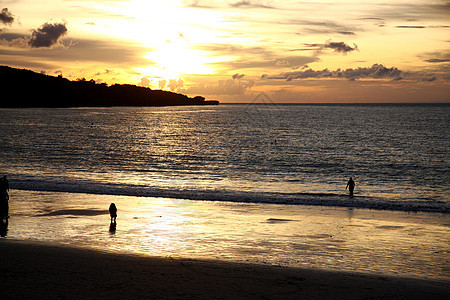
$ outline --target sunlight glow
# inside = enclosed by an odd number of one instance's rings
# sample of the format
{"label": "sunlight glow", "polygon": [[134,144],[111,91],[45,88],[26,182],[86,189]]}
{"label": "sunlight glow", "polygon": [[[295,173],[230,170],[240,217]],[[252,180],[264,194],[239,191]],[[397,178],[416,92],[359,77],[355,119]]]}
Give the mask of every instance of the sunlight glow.
{"label": "sunlight glow", "polygon": [[206,65],[218,60],[210,57],[208,52],[194,49],[193,44],[217,41],[217,28],[217,24],[223,18],[220,13],[206,12],[196,9],[188,8],[183,5],[183,1],[175,0],[133,0],[116,6],[102,7],[103,10],[108,9],[111,13],[122,14],[124,17],[116,22],[104,26],[105,30],[112,34],[137,42],[150,50],[144,57],[149,60],[149,66],[138,68],[144,76],[158,77],[166,79],[180,78],[184,74],[214,74],[214,67]]}
{"label": "sunlight glow", "polygon": [[154,51],[149,52],[144,57],[155,63],[158,70],[158,75],[166,78],[171,77],[177,77],[186,74],[205,74],[212,73],[213,69],[205,65],[208,60],[204,53],[201,51],[191,49],[189,44],[182,34],[178,32],[178,37],[173,40],[168,40],[163,43]]}

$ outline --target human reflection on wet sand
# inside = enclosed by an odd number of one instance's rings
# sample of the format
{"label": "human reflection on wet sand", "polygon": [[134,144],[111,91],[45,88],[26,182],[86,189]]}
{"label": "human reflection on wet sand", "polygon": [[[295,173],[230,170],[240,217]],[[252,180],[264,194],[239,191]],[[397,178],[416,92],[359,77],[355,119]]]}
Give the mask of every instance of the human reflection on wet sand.
{"label": "human reflection on wet sand", "polygon": [[9,183],[5,175],[0,178],[0,236],[2,237],[6,237],[8,229],[9,207],[9,193],[8,195],[9,189]]}
{"label": "human reflection on wet sand", "polygon": [[115,222],[117,221],[111,221],[109,229],[109,231],[111,234],[115,234],[116,230],[117,223]]}
{"label": "human reflection on wet sand", "polygon": [[8,218],[2,218],[0,222],[0,236],[2,237],[6,237],[8,229]]}
{"label": "human reflection on wet sand", "polygon": [[117,222],[116,224],[117,212],[117,208],[115,204],[113,203],[111,203],[109,207],[110,218],[111,222],[110,223],[109,231],[111,234],[115,234],[116,230]]}

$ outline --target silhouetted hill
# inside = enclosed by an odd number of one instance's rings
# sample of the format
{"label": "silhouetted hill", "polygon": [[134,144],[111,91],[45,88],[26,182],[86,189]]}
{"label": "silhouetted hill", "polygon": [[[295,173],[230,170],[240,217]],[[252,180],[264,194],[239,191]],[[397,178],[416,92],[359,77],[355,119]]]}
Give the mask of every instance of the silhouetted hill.
{"label": "silhouetted hill", "polygon": [[121,85],[117,84],[110,86],[103,84],[97,84],[92,81],[71,81],[60,76],[56,77],[40,74],[29,70],[17,69],[5,66],[0,66],[0,85],[3,89],[3,95],[12,95],[4,98],[0,102],[0,107],[93,107],[116,106],[161,106],[184,105],[218,105],[219,101],[207,101],[202,97],[198,96],[191,99],[185,95],[159,90],[153,90],[148,88],[131,85]]}

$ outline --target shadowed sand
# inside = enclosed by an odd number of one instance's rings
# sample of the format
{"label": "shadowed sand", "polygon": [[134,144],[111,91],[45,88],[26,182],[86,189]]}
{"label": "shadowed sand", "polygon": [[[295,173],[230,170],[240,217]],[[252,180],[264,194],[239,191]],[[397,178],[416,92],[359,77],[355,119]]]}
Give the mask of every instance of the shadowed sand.
{"label": "shadowed sand", "polygon": [[373,276],[340,272],[331,272],[302,269],[253,265],[214,261],[133,256],[129,255],[110,254],[89,250],[2,239],[0,243],[1,294],[13,299],[43,298],[48,299],[228,299],[416,299],[446,299],[450,293],[449,282],[430,281],[380,276]]}

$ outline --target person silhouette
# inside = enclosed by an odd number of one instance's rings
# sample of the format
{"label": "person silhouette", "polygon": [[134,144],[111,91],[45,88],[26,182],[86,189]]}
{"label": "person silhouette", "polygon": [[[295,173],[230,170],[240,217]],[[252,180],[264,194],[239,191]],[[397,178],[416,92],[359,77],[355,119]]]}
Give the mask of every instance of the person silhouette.
{"label": "person silhouette", "polygon": [[9,203],[8,205],[9,197],[9,193],[8,195],[9,189],[9,183],[5,175],[0,178],[0,216],[1,220],[6,219],[7,221],[9,210]]}
{"label": "person silhouette", "polygon": [[351,176],[350,179],[349,178],[346,188],[347,189],[348,187],[349,191],[349,195],[352,196],[353,196],[354,188],[356,184],[355,183],[352,178]]}
{"label": "person silhouette", "polygon": [[117,208],[115,204],[113,203],[111,203],[109,207],[109,211],[111,219],[111,223],[116,223],[117,212]]}

